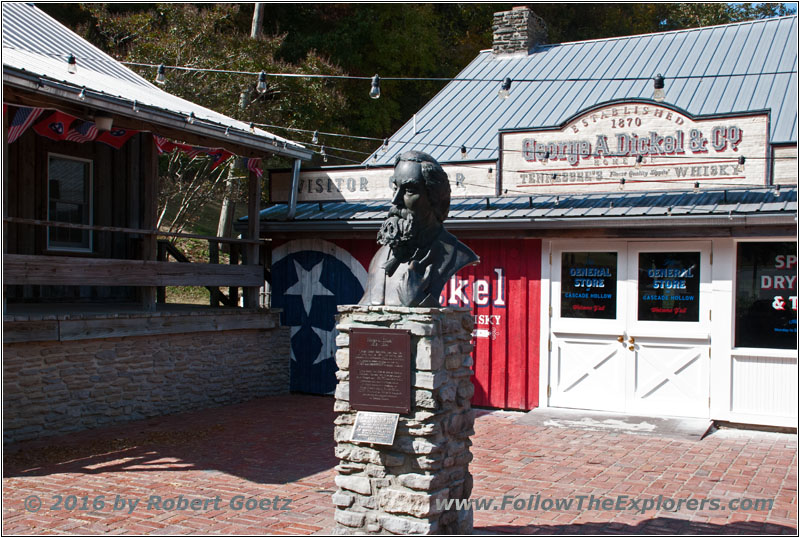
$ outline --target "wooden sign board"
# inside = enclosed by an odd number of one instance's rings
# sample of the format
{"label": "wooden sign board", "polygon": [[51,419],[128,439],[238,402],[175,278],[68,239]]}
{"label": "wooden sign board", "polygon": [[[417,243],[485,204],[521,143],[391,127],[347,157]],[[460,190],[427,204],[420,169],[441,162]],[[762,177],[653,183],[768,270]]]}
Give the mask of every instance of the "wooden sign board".
{"label": "wooden sign board", "polygon": [[[764,113],[732,116],[692,117],[673,108],[645,102],[629,102],[604,106],[579,115],[559,128],[504,131],[501,135],[501,154],[502,188],[512,194],[564,194],[617,191],[620,186],[626,191],[648,191],[693,188],[697,181],[702,189],[730,186],[767,185],[768,115]],[[744,167],[739,166],[739,157],[745,157]]]}
{"label": "wooden sign board", "polygon": [[[333,201],[348,202],[392,199],[393,193],[390,180],[395,167],[329,167],[313,170],[301,170],[298,185],[298,202],[326,202]],[[442,163],[443,168],[448,176],[451,188],[451,197],[493,196],[497,193],[495,162],[470,162],[464,165]],[[291,182],[291,171],[276,171],[270,173],[271,201],[278,202],[287,202]]]}
{"label": "wooden sign board", "polygon": [[353,442],[361,442],[385,445],[392,445],[393,443],[399,419],[399,414],[395,413],[386,413],[363,411],[358,411],[356,417],[350,440]]}
{"label": "wooden sign board", "polygon": [[410,412],[411,382],[411,367],[410,334],[409,330],[358,328],[352,328],[350,332],[350,404],[353,409],[389,413],[399,413],[406,414]]}

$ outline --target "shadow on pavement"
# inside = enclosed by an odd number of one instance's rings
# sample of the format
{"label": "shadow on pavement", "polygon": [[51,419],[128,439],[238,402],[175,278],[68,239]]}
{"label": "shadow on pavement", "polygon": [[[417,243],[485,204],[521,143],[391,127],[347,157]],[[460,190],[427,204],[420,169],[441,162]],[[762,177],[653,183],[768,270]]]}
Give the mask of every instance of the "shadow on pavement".
{"label": "shadow on pavement", "polygon": [[115,426],[4,446],[4,477],[44,476],[56,473],[98,474],[109,472],[152,472],[199,470],[215,471],[234,475],[257,483],[281,484],[298,480],[333,467],[338,463],[334,455],[332,398],[302,395],[263,398],[241,404],[148,419]]}
{"label": "shadow on pavement", "polygon": [[787,526],[762,522],[748,521],[735,522],[724,525],[690,521],[674,518],[655,517],[641,522],[635,525],[631,525],[620,523],[608,522],[556,525],[527,525],[523,526],[505,525],[475,527],[474,534],[530,534],[553,535],[601,535],[617,534],[624,535],[665,534],[723,534],[750,535],[754,534],[781,535],[797,535],[797,529]]}

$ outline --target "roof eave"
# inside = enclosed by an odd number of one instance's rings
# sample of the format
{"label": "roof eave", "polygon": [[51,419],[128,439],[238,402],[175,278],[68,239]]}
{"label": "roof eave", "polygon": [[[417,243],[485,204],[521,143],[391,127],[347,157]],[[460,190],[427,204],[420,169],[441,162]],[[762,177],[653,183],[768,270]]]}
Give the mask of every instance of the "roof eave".
{"label": "roof eave", "polygon": [[[490,226],[492,230],[618,228],[632,228],[663,227],[666,221],[672,227],[701,227],[705,226],[720,227],[764,226],[796,226],[795,214],[738,214],[724,215],[644,217],[590,218],[507,218],[485,219],[458,219],[448,220],[444,223],[448,229],[456,231],[466,231],[483,230]],[[378,231],[384,219],[366,220],[326,220],[308,221],[261,221],[260,226],[261,232],[337,232]]]}
{"label": "roof eave", "polygon": [[219,141],[220,145],[234,144],[261,153],[269,153],[294,159],[309,160],[314,156],[312,151],[300,146],[272,141],[262,136],[231,127],[226,130],[226,126],[210,122],[207,120],[188,122],[188,116],[180,113],[140,104],[134,114],[129,100],[102,94],[88,94],[83,100],[78,97],[79,91],[69,85],[4,65],[3,70],[3,84],[22,90],[41,94],[82,107],[92,108],[170,129],[174,129]]}

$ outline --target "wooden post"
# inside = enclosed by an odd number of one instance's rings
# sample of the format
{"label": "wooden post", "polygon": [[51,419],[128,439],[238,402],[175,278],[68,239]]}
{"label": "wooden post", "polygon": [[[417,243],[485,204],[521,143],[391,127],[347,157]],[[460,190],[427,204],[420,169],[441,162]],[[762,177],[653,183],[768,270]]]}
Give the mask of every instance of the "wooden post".
{"label": "wooden post", "polygon": [[[219,264],[219,243],[213,240],[209,240],[209,264]],[[218,307],[220,303],[220,298],[219,296],[221,292],[218,288],[210,288],[210,305],[214,307]]]}
{"label": "wooden post", "polygon": [[[165,245],[161,241],[157,241],[157,261],[167,261],[167,257]],[[157,303],[162,304],[166,303],[166,288],[163,286],[158,286],[156,294],[156,299]]]}
{"label": "wooden post", "polygon": [[[248,224],[247,239],[258,240],[259,232],[260,216],[259,212],[260,206],[260,183],[259,179],[255,173],[251,171],[248,177]],[[243,289],[244,305],[247,308],[259,308],[258,287],[246,287]],[[249,265],[259,265],[259,252],[258,245],[254,244],[246,244],[246,263]]]}
{"label": "wooden post", "polygon": [[[146,229],[155,230],[157,226],[158,204],[158,154],[153,137],[148,135],[139,135],[142,139],[142,156],[143,160],[142,173],[143,186],[142,207],[142,226]],[[141,247],[141,259],[147,261],[157,260],[157,236],[152,234],[142,236]],[[157,287],[141,287],[141,298],[143,310],[154,311],[156,307]]]}

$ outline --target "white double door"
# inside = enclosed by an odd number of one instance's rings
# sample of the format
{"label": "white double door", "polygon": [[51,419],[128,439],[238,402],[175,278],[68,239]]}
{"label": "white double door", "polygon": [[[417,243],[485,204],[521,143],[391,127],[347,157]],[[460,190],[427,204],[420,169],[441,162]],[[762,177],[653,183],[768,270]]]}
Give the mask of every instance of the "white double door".
{"label": "white double door", "polygon": [[[552,244],[550,342],[548,402],[550,406],[618,412],[635,415],[709,417],[710,318],[711,298],[711,244],[707,241],[684,241],[608,242],[598,241],[591,243],[556,243]],[[669,320],[653,320],[654,315],[639,310],[651,310],[642,299],[652,299],[658,291],[639,291],[641,273],[644,287],[655,285],[648,277],[648,268],[640,268],[640,263],[653,265],[653,261],[673,258],[700,261],[691,274],[693,281],[689,284],[698,287],[699,303],[686,297],[686,305],[698,311]],[[581,256],[602,259],[609,265],[616,257],[615,278],[604,277],[608,287],[593,290],[609,292],[596,297],[614,296],[594,308],[606,310],[605,314],[593,312],[577,318],[571,309],[589,307],[576,306],[562,296],[563,290],[574,290],[575,280],[570,273],[581,275],[581,271],[568,266]],[[603,278],[593,278],[590,270],[588,280],[602,286]],[[612,280],[616,280],[616,290],[612,290]]]}

